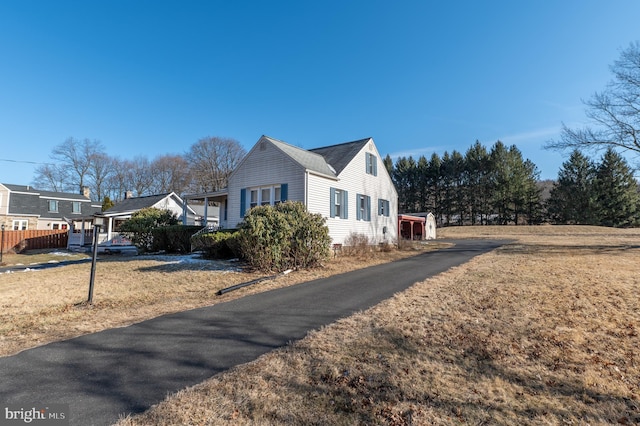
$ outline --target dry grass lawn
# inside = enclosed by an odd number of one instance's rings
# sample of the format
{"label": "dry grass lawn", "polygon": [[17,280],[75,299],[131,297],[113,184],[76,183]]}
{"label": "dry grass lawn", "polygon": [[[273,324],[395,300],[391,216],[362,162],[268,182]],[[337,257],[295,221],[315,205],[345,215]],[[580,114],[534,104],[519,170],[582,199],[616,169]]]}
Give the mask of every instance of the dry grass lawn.
{"label": "dry grass lawn", "polygon": [[442,229],[439,236],[458,238],[510,237],[516,242],[416,285],[375,307],[309,334],[306,338],[174,395],[141,415],[123,419],[118,425],[316,424],[321,425],[371,424],[407,425],[452,424],[493,425],[640,424],[640,231],[589,227],[540,227],[487,227]]}
{"label": "dry grass lawn", "polygon": [[[109,328],[127,325],[165,314],[214,304],[270,289],[294,284],[415,254],[414,251],[377,252],[375,256],[331,258],[322,269],[299,271],[219,296],[215,294],[221,289],[265,276],[265,274],[242,271],[237,263],[155,256],[125,257],[101,256],[97,263],[92,306],[87,303],[91,263],[62,266],[50,269],[0,274],[0,356],[11,355],[28,348]],[[8,255],[3,259],[7,265],[18,264],[45,263],[53,257],[40,253],[29,255]],[[418,248],[422,250],[436,249],[440,244],[432,243]]]}
{"label": "dry grass lawn", "polygon": [[[440,238],[513,238],[515,242],[423,282],[370,309],[310,334],[305,338],[170,397],[141,415],[121,419],[120,426],[144,425],[363,424],[583,425],[640,424],[640,230],[619,230],[607,228],[542,226],[538,227],[471,227],[440,229]],[[86,305],[90,264],[72,265],[41,271],[0,274],[0,355],[7,355],[45,343],[140,321],[162,314],[213,304],[250,294],[406,256],[409,252],[390,252],[364,258],[344,257],[330,260],[324,269],[297,272],[217,297],[217,290],[263,275],[226,269],[233,265],[210,262],[180,262],[159,258],[126,258],[104,257],[98,264],[93,306]]]}

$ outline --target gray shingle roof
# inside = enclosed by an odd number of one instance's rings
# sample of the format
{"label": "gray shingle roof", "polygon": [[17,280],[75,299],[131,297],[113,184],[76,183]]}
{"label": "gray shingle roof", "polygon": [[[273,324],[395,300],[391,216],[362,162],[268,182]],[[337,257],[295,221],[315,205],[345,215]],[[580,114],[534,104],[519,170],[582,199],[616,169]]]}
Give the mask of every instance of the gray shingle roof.
{"label": "gray shingle roof", "polygon": [[140,210],[144,208],[151,207],[158,202],[172,194],[173,193],[165,193],[163,194],[158,194],[147,196],[127,198],[116,204],[104,212],[105,215],[109,215],[132,212]]}
{"label": "gray shingle roof", "polygon": [[307,150],[297,147],[267,136],[263,136],[295,161],[308,170],[314,171],[328,176],[337,177],[347,165],[371,138],[367,138],[351,142],[348,142],[335,145]]}
{"label": "gray shingle roof", "polygon": [[72,199],[80,201],[89,201],[84,195],[78,193],[62,192],[48,191],[36,189],[31,186],[22,185],[6,184],[3,183],[4,186],[13,192],[21,192],[28,193],[33,195],[37,195],[54,199]]}
{"label": "gray shingle roof", "polygon": [[367,138],[359,140],[325,147],[323,147],[308,150],[314,153],[321,155],[325,160],[328,163],[334,168],[337,174],[340,174],[346,166],[361,150],[371,138]]}
{"label": "gray shingle roof", "polygon": [[[15,215],[28,215],[43,218],[59,219],[81,215],[93,215],[101,210],[100,206],[93,206],[90,199],[81,194],[38,190],[30,186],[23,185],[1,184],[11,191],[9,199],[9,213]],[[53,200],[58,201],[57,206],[57,211],[49,211],[48,200]],[[73,203],[77,201],[81,203],[80,208],[80,212],[73,212]]]}
{"label": "gray shingle roof", "polygon": [[324,157],[318,154],[286,143],[270,137],[265,136],[269,141],[303,167],[308,170],[333,177],[337,176],[336,172],[329,165],[324,158]]}

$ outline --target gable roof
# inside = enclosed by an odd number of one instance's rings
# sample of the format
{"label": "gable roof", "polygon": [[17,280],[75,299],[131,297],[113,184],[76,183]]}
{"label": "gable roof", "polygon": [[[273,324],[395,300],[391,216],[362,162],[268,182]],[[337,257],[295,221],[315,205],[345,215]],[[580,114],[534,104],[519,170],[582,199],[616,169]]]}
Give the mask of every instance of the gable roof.
{"label": "gable roof", "polygon": [[262,139],[266,139],[288,156],[307,170],[308,170],[332,177],[336,177],[337,173],[324,158],[322,155],[297,147],[276,139],[264,135]]}
{"label": "gable roof", "polygon": [[331,146],[316,148],[308,151],[321,155],[325,160],[329,164],[334,168],[337,174],[340,174],[347,165],[362,149],[372,138],[366,138],[355,141],[347,142]]}
{"label": "gable roof", "polygon": [[145,208],[151,207],[166,198],[173,196],[178,203],[182,204],[182,200],[174,193],[170,193],[156,194],[147,196],[126,198],[104,212],[105,217],[119,214],[135,212]]}
{"label": "gable roof", "polygon": [[279,149],[307,170],[313,171],[321,174],[333,177],[337,177],[347,165],[372,138],[367,138],[355,141],[308,150],[294,146],[279,140],[264,135],[261,140],[265,139],[269,141]]}

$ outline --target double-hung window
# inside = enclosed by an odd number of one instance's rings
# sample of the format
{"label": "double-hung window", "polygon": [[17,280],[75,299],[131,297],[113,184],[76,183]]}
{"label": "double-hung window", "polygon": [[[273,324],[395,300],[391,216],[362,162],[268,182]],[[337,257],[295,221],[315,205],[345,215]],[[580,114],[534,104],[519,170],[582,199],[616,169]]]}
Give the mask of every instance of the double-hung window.
{"label": "double-hung window", "polygon": [[357,211],[357,220],[371,221],[371,200],[370,196],[358,194],[356,196],[357,205],[356,203]]}
{"label": "double-hung window", "polygon": [[380,199],[378,201],[378,215],[380,216],[384,216],[389,217],[390,215],[390,204],[388,200]]}
{"label": "double-hung window", "polygon": [[377,176],[377,157],[374,155],[370,153],[365,153],[366,167],[366,173],[375,176]]}
{"label": "double-hung window", "polygon": [[75,201],[73,202],[72,203],[72,213],[76,214],[80,214],[81,212],[81,202]]}
{"label": "double-hung window", "polygon": [[13,230],[27,230],[28,228],[28,220],[13,220],[12,224]]}
{"label": "double-hung window", "polygon": [[47,203],[49,212],[58,212],[58,201],[56,200],[48,200]]}
{"label": "double-hung window", "polygon": [[332,187],[330,190],[330,218],[337,218],[348,219],[348,191]]}
{"label": "double-hung window", "polygon": [[288,184],[279,184],[277,185],[272,185],[241,189],[240,197],[241,205],[241,217],[244,217],[245,213],[247,210],[260,205],[274,205],[282,202],[287,199],[288,191]]}

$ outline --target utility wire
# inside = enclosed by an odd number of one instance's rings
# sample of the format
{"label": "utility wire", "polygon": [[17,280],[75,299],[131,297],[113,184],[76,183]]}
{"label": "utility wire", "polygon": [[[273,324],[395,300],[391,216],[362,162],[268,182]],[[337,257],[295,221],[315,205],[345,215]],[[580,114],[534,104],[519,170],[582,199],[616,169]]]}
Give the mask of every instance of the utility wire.
{"label": "utility wire", "polygon": [[54,163],[37,162],[31,161],[22,160],[4,159],[0,158],[0,161],[16,163],[36,164],[49,165],[54,165]]}

